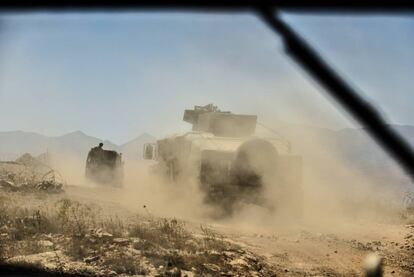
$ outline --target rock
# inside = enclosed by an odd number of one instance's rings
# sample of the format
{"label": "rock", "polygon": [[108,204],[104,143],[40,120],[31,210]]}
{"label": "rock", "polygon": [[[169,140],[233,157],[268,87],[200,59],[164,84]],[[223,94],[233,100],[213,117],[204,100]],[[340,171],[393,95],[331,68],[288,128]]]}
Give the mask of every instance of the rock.
{"label": "rock", "polygon": [[182,270],[182,272],[181,272],[183,277],[195,277],[195,275],[192,271],[188,271]]}
{"label": "rock", "polygon": [[55,269],[58,265],[56,262],[56,257],[59,257],[63,259],[63,253],[60,251],[48,251],[50,252],[46,252],[28,255],[17,256],[7,259],[6,262],[11,264],[22,263],[30,265],[42,265],[42,267],[48,267],[51,269]]}
{"label": "rock", "polygon": [[101,270],[99,273],[100,276],[117,276],[118,274],[114,271],[108,269],[103,269],[105,270]]}
{"label": "rock", "polygon": [[1,228],[0,226],[0,232],[8,232],[9,230],[9,226],[5,225],[4,224]]}
{"label": "rock", "polygon": [[171,269],[170,269],[166,271],[165,270],[164,276],[179,277],[181,277],[182,276],[181,271],[179,268],[175,267]]}
{"label": "rock", "polygon": [[1,179],[0,180],[0,188],[7,190],[14,191],[16,191],[18,189],[16,185],[12,182]]}
{"label": "rock", "polygon": [[234,252],[230,251],[224,251],[222,254],[228,257],[234,257],[236,254]]}
{"label": "rock", "polygon": [[142,255],[142,251],[140,250],[138,250],[132,247],[128,247],[126,251],[130,254],[133,255]]}
{"label": "rock", "polygon": [[113,243],[124,245],[125,245],[129,244],[130,240],[126,238],[115,238],[111,241],[113,241]]}
{"label": "rock", "polygon": [[257,257],[254,256],[250,254],[246,254],[245,256],[244,254],[244,258],[250,261],[256,262],[258,261]]}
{"label": "rock", "polygon": [[99,260],[101,258],[98,256],[93,256],[91,257],[87,257],[82,260],[86,263],[91,263]]}
{"label": "rock", "polygon": [[54,246],[53,242],[46,240],[41,240],[37,243],[40,243],[38,244],[44,247],[52,247]]}
{"label": "rock", "polygon": [[205,263],[207,264],[203,264],[203,267],[207,270],[211,272],[218,272],[220,271],[220,267],[214,264],[213,264]]}
{"label": "rock", "polygon": [[246,266],[247,268],[248,264],[244,259],[239,258],[239,259],[232,260],[230,263],[231,265],[236,266],[236,265],[239,266]]}
{"label": "rock", "polygon": [[63,184],[56,182],[48,180],[43,180],[45,181],[40,182],[35,185],[35,189],[41,191],[43,191],[51,193],[63,192],[63,188],[62,190]]}
{"label": "rock", "polygon": [[92,236],[96,238],[112,238],[113,236],[113,235],[109,233],[104,231],[100,228],[96,228],[98,229],[93,229],[91,232],[91,236]]}
{"label": "rock", "polygon": [[48,233],[50,234],[42,234],[41,237],[42,238],[45,240],[52,240],[53,238],[52,234]]}
{"label": "rock", "polygon": [[96,243],[97,240],[93,238],[89,238],[91,237],[88,238],[89,242],[94,243],[92,244]]}

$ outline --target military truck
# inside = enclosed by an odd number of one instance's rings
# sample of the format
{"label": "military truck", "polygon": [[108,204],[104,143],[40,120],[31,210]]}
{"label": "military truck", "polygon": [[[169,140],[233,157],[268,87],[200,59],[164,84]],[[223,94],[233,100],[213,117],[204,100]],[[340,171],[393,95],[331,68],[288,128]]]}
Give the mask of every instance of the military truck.
{"label": "military truck", "polygon": [[122,186],[123,180],[123,167],[122,154],[118,153],[115,151],[102,149],[103,144],[101,143],[99,146],[91,148],[88,154],[86,162],[86,166],[85,175],[87,179],[95,183],[102,184],[100,185]]}
{"label": "military truck", "polygon": [[192,131],[179,135],[175,135],[159,140],[155,143],[144,145],[143,153],[144,159],[157,160],[156,168],[162,175],[167,176],[170,181],[184,183],[195,178],[199,184],[204,196],[205,203],[218,207],[221,215],[231,215],[237,208],[239,204],[244,203],[259,205],[284,214],[300,215],[302,211],[302,161],[300,156],[291,154],[291,147],[289,143],[277,136],[271,137],[259,137],[255,135],[257,120],[257,115],[234,114],[227,111],[221,111],[212,104],[205,106],[196,106],[191,110],[185,110],[183,120],[192,124]]}

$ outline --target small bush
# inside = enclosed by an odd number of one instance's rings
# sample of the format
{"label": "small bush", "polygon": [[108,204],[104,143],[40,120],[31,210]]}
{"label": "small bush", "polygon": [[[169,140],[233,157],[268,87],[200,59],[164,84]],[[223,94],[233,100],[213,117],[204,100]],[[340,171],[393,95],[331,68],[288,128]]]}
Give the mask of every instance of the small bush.
{"label": "small bush", "polygon": [[56,232],[58,228],[48,217],[44,212],[38,209],[36,210],[31,210],[24,208],[18,208],[10,210],[8,216],[3,217],[3,220],[7,219],[3,226],[7,226],[7,231],[10,235],[12,239],[18,240],[22,240],[28,237],[39,234],[52,233]]}
{"label": "small bush", "polygon": [[88,250],[89,249],[85,248],[84,241],[83,239],[77,237],[73,237],[66,246],[65,249],[65,253],[74,258],[77,260],[81,260],[87,256],[88,254]]}
{"label": "small bush", "polygon": [[40,253],[44,252],[48,250],[47,248],[40,244],[38,240],[25,240],[22,244],[19,250],[19,254],[22,255],[28,255]]}
{"label": "small bush", "polygon": [[116,237],[121,237],[125,236],[126,230],[126,228],[123,221],[117,217],[109,217],[102,221],[100,225],[101,225],[102,229],[103,229],[110,233]]}
{"label": "small bush", "polygon": [[153,219],[142,223],[138,223],[134,225],[129,228],[129,235],[132,237],[137,237],[144,240],[149,241],[152,245],[159,246],[169,249],[171,248],[182,249],[186,249],[187,244],[185,243],[191,238],[191,234],[185,230],[183,223],[175,219]]}
{"label": "small bush", "polygon": [[74,235],[75,236],[84,237],[90,228],[96,227],[96,219],[97,209],[89,205],[83,204],[79,202],[66,199],[62,199],[56,203],[57,211],[57,220],[60,224],[62,232],[68,234]]}
{"label": "small bush", "polygon": [[0,238],[0,263],[5,260],[7,256],[6,251],[6,243],[2,240],[4,239]]}
{"label": "small bush", "polygon": [[114,251],[108,256],[107,256],[102,264],[108,266],[119,274],[138,275],[145,275],[148,273],[140,263],[139,259],[128,253],[126,253],[125,249],[119,248]]}
{"label": "small bush", "polygon": [[228,248],[228,243],[224,240],[224,236],[223,236],[216,232],[212,229],[202,225],[200,226],[203,236],[203,245],[205,250],[209,250],[222,251]]}

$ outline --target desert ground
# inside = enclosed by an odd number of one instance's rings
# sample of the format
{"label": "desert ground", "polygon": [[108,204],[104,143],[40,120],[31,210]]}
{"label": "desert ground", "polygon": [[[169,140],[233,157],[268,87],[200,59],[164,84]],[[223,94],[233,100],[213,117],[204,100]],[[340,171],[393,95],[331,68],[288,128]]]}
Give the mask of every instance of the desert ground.
{"label": "desert ground", "polygon": [[19,172],[20,164],[2,163],[0,199],[0,253],[2,276],[24,276],[28,274],[50,276],[132,276],[136,275],[157,276],[362,276],[370,254],[380,257],[384,266],[384,276],[414,276],[414,221],[409,216],[373,220],[336,217],[317,221],[305,212],[302,219],[296,220],[275,217],[256,207],[251,207],[242,212],[224,220],[210,218],[194,206],[195,200],[180,192],[175,193],[174,189],[160,191],[161,186],[140,187],[140,182],[119,188],[63,182],[61,188],[58,176],[42,175],[43,183],[34,176],[30,180],[25,177],[26,183],[9,172]]}

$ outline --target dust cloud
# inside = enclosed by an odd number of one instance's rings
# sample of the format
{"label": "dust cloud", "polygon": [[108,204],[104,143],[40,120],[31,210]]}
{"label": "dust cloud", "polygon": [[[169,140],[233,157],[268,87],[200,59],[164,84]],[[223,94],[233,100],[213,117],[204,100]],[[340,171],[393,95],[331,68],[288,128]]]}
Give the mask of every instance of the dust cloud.
{"label": "dust cloud", "polygon": [[132,205],[136,205],[141,208],[146,213],[157,216],[171,217],[187,219],[195,219],[201,217],[203,212],[202,207],[202,199],[195,179],[186,183],[172,183],[162,177],[152,173],[151,168],[155,163],[151,161],[142,161],[140,162],[132,162],[125,165],[125,190],[129,193],[121,195],[121,200]]}
{"label": "dust cloud", "polygon": [[49,159],[47,160],[47,164],[56,171],[59,176],[61,177],[63,182],[67,184],[74,185],[92,186],[93,185],[85,180],[85,170],[86,154],[84,159],[82,159],[78,156],[72,155],[68,153],[61,153],[59,154],[55,153],[49,155]]}
{"label": "dust cloud", "polygon": [[[257,205],[249,204],[240,204],[235,214],[231,217],[214,221],[219,223],[235,225],[245,228],[256,227],[276,230],[305,227],[329,230],[343,228],[344,224],[352,222],[395,222],[399,220],[399,214],[401,210],[400,197],[391,187],[382,185],[381,181],[361,171],[354,170],[331,142],[328,147],[327,137],[301,130],[298,132],[285,132],[284,136],[293,141],[293,154],[300,156],[303,162],[302,172],[300,177],[302,179],[301,196],[285,194],[279,187],[279,182],[271,177],[267,178],[264,194],[270,203],[278,203],[282,200],[290,205],[303,207],[301,215],[282,214]],[[203,194],[200,190],[195,174],[188,182],[171,183],[161,177],[151,173],[151,168],[157,162],[151,161],[139,161],[125,160],[124,171],[124,185],[120,188],[103,187],[89,182],[85,179],[85,160],[75,156],[63,155],[54,157],[51,165],[58,170],[64,180],[71,185],[95,188],[96,198],[103,199],[117,203],[132,211],[157,216],[172,217],[198,221],[212,221],[208,216],[214,208],[203,203]],[[263,172],[264,176],[273,176],[272,169],[266,169],[270,172]]]}
{"label": "dust cloud", "polygon": [[196,183],[195,179],[185,184],[171,183],[160,176],[151,173],[151,167],[155,162],[149,161],[145,161],[124,160],[124,178],[123,185],[119,188],[95,183],[85,178],[85,171],[86,159],[84,160],[79,157],[68,155],[54,155],[51,160],[50,164],[59,174],[65,183],[69,185],[67,191],[71,192],[71,187],[84,187],[93,189],[94,198],[98,201],[106,201],[119,204],[124,208],[131,211],[153,216],[172,217],[186,219],[196,219],[202,217],[205,210],[202,206],[202,196]]}
{"label": "dust cloud", "polygon": [[[303,163],[302,179],[303,197],[303,212],[301,216],[286,214],[271,213],[266,209],[253,205],[244,205],[240,210],[229,222],[238,226],[249,229],[256,228],[271,230],[287,231],[304,228],[320,231],[336,232],[340,230],[345,232],[357,224],[369,225],[371,223],[392,223],[401,222],[402,199],[396,184],[390,184],[361,170],[355,170],[350,161],[345,159],[341,150],[331,143],[327,142],[326,136],[307,132],[301,129],[293,145],[293,153],[301,156]],[[302,205],[297,197],[288,194],[278,195],[278,182],[268,178],[265,193],[270,201],[276,203],[281,201],[288,202],[294,205]],[[274,172],[264,172],[264,176],[273,176]],[[287,137],[293,134],[286,132]]]}

